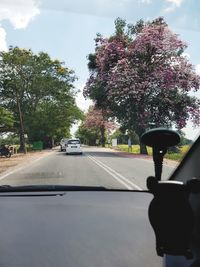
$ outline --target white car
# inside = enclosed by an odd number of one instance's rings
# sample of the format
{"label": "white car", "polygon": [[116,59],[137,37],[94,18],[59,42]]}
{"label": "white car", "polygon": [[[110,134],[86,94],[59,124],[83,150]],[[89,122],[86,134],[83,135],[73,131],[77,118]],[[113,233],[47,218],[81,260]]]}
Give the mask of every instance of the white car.
{"label": "white car", "polygon": [[65,147],[66,149],[66,154],[73,154],[77,153],[78,154],[82,154],[82,151],[80,141],[79,139],[68,139]]}
{"label": "white car", "polygon": [[65,151],[67,142],[69,140],[67,138],[63,138],[62,140],[61,138],[60,145],[60,149],[61,151]]}

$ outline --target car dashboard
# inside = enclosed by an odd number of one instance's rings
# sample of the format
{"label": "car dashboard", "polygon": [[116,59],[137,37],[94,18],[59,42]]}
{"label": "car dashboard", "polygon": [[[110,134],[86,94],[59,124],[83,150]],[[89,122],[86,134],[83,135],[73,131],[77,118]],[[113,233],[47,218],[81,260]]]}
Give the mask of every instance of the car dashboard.
{"label": "car dashboard", "polygon": [[162,259],[156,255],[154,246],[155,242],[154,234],[148,220],[148,206],[152,198],[152,194],[136,192],[63,192],[59,192],[17,193],[0,193],[0,212],[1,216],[0,225],[0,235],[1,239],[0,252],[0,266],[10,267],[15,266],[47,266],[94,267],[103,266],[112,267],[121,266],[125,267],[132,266],[142,267],[151,266],[162,266]]}

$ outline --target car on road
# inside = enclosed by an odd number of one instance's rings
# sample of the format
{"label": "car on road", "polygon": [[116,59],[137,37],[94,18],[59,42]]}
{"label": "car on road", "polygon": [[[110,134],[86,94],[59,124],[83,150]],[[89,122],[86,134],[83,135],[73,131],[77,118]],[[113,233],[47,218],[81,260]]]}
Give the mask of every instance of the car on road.
{"label": "car on road", "polygon": [[60,144],[60,148],[61,152],[66,150],[66,144],[68,139],[67,138],[63,138],[62,140],[61,138]]}
{"label": "car on road", "polygon": [[80,144],[80,139],[68,139],[66,143],[65,150],[66,148],[66,154],[82,154],[81,143]]}

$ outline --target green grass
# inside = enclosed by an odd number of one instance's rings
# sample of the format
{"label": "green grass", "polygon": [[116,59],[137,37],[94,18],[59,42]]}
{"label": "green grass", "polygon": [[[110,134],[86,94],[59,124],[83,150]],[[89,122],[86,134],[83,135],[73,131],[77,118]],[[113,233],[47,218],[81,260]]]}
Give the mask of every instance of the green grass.
{"label": "green grass", "polygon": [[[132,151],[128,151],[128,145],[126,144],[121,144],[123,145],[119,145],[118,144],[117,149],[121,150],[119,151],[129,152],[133,154],[140,154],[140,146],[138,145],[132,145]],[[151,155],[152,155],[152,149],[151,147],[147,147],[148,154]]]}
{"label": "green grass", "polygon": [[181,161],[185,154],[186,154],[190,147],[190,145],[185,145],[179,148],[180,149],[180,153],[167,153],[165,156],[165,158],[177,161]]}
{"label": "green grass", "polygon": [[[165,158],[177,161],[181,161],[184,156],[190,147],[189,145],[185,145],[180,148],[180,153],[167,153],[165,156]],[[120,144],[122,145],[118,145],[117,148],[118,150],[135,154],[139,154],[140,153],[140,149],[139,145],[133,145],[132,147],[132,151],[128,151],[128,145],[126,144]],[[152,155],[152,149],[151,147],[147,147],[148,155]]]}
{"label": "green grass", "polygon": [[172,153],[168,154],[168,152],[165,156],[165,158],[172,160],[179,161],[181,161],[184,155],[185,154],[179,153]]}

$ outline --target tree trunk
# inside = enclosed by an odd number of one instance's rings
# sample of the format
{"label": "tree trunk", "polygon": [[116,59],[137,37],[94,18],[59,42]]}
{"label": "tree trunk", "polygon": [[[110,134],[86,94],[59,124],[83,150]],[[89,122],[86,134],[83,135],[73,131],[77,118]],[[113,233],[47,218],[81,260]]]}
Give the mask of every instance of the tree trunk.
{"label": "tree trunk", "polygon": [[148,155],[148,151],[147,150],[146,145],[144,145],[140,140],[140,154]]}
{"label": "tree trunk", "polygon": [[100,130],[101,134],[101,143],[102,147],[105,147],[106,138],[105,137],[105,126],[102,126]]}
{"label": "tree trunk", "polygon": [[52,148],[53,148],[55,144],[54,139],[52,136]]}
{"label": "tree trunk", "polygon": [[19,151],[25,153],[26,154],[25,139],[23,130],[21,129],[21,125],[20,127],[19,134],[20,144]]}
{"label": "tree trunk", "polygon": [[25,139],[24,132],[24,128],[22,115],[20,102],[19,101],[19,97],[18,92],[16,96],[17,98],[17,106],[19,115],[20,125],[19,133],[20,143],[19,151],[20,151],[26,154]]}
{"label": "tree trunk", "polygon": [[141,137],[142,135],[145,131],[145,129],[140,129],[137,133],[139,137],[140,145],[140,154],[148,155],[148,151],[147,150],[146,145],[141,142]]}

